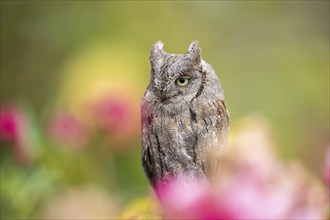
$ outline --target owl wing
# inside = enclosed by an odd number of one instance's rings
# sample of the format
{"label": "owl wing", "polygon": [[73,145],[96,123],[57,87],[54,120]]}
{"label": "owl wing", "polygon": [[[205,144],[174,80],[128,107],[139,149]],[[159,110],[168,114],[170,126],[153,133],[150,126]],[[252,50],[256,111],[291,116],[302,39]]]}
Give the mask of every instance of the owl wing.
{"label": "owl wing", "polygon": [[217,178],[219,175],[221,171],[221,162],[220,157],[222,152],[227,145],[228,143],[229,120],[229,113],[226,106],[225,102],[223,100],[215,102],[216,104],[218,119],[216,124],[215,127],[217,135],[218,135],[216,144],[214,144],[210,150],[210,156],[209,154],[210,160],[210,173],[211,177],[213,177]]}
{"label": "owl wing", "polygon": [[146,140],[148,139],[148,136],[143,136],[142,143],[142,164],[146,175],[151,184],[153,184],[155,179],[156,174],[154,172],[154,165],[153,154],[152,150],[150,146],[150,140]]}

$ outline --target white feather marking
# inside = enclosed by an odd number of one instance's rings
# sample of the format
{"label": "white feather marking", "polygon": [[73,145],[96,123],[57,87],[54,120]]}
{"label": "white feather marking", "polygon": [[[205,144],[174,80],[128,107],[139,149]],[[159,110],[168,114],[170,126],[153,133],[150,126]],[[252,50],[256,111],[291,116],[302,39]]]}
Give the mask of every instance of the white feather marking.
{"label": "white feather marking", "polygon": [[184,156],[186,156],[190,161],[192,158],[191,156],[187,154],[186,149],[183,147],[185,143],[183,138],[181,134],[180,134],[176,128],[175,129],[176,140],[178,140],[178,142],[179,142],[181,146],[180,149]]}
{"label": "white feather marking", "polygon": [[183,148],[181,148],[182,153],[189,159],[192,159],[192,157],[188,155],[185,149]]}

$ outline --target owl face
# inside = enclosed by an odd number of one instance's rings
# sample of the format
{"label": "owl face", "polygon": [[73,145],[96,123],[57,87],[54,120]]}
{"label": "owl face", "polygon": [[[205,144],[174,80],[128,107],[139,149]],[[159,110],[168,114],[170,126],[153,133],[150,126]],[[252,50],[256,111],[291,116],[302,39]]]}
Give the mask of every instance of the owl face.
{"label": "owl face", "polygon": [[151,72],[151,79],[149,88],[154,94],[157,100],[164,104],[168,101],[181,101],[190,100],[198,91],[199,87],[202,83],[200,50],[196,41],[191,43],[187,54],[170,54],[163,51],[163,45],[161,42],[157,42],[152,48],[150,57],[152,69]]}

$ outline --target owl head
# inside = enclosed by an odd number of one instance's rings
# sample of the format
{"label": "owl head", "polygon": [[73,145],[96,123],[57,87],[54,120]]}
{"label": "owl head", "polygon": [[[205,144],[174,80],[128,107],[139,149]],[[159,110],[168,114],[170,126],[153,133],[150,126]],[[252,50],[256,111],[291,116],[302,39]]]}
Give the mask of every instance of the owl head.
{"label": "owl head", "polygon": [[150,56],[151,68],[151,79],[149,88],[160,102],[165,103],[169,100],[174,100],[181,101],[188,100],[197,95],[206,77],[203,71],[204,60],[203,62],[200,55],[201,51],[196,40],[190,44],[188,51],[184,54],[171,54],[164,51],[162,42],[159,41],[152,47]]}

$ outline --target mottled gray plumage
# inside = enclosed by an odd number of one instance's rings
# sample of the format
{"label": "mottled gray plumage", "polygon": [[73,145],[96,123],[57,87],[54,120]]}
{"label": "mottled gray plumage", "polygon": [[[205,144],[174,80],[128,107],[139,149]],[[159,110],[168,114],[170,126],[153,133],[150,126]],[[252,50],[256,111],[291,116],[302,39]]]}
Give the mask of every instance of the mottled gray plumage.
{"label": "mottled gray plumage", "polygon": [[163,49],[163,44],[158,42],[152,47],[150,56],[151,66],[151,79],[142,101],[142,161],[145,172],[149,180],[152,185],[169,176],[177,176],[183,174],[191,176],[206,176],[217,175],[219,170],[218,161],[209,156],[213,151],[219,149],[226,143],[229,123],[229,118],[224,99],[224,94],[219,81],[214,71],[210,65],[201,59],[200,52],[197,41],[193,41],[190,46],[187,53],[183,54],[172,54],[166,53]]}

